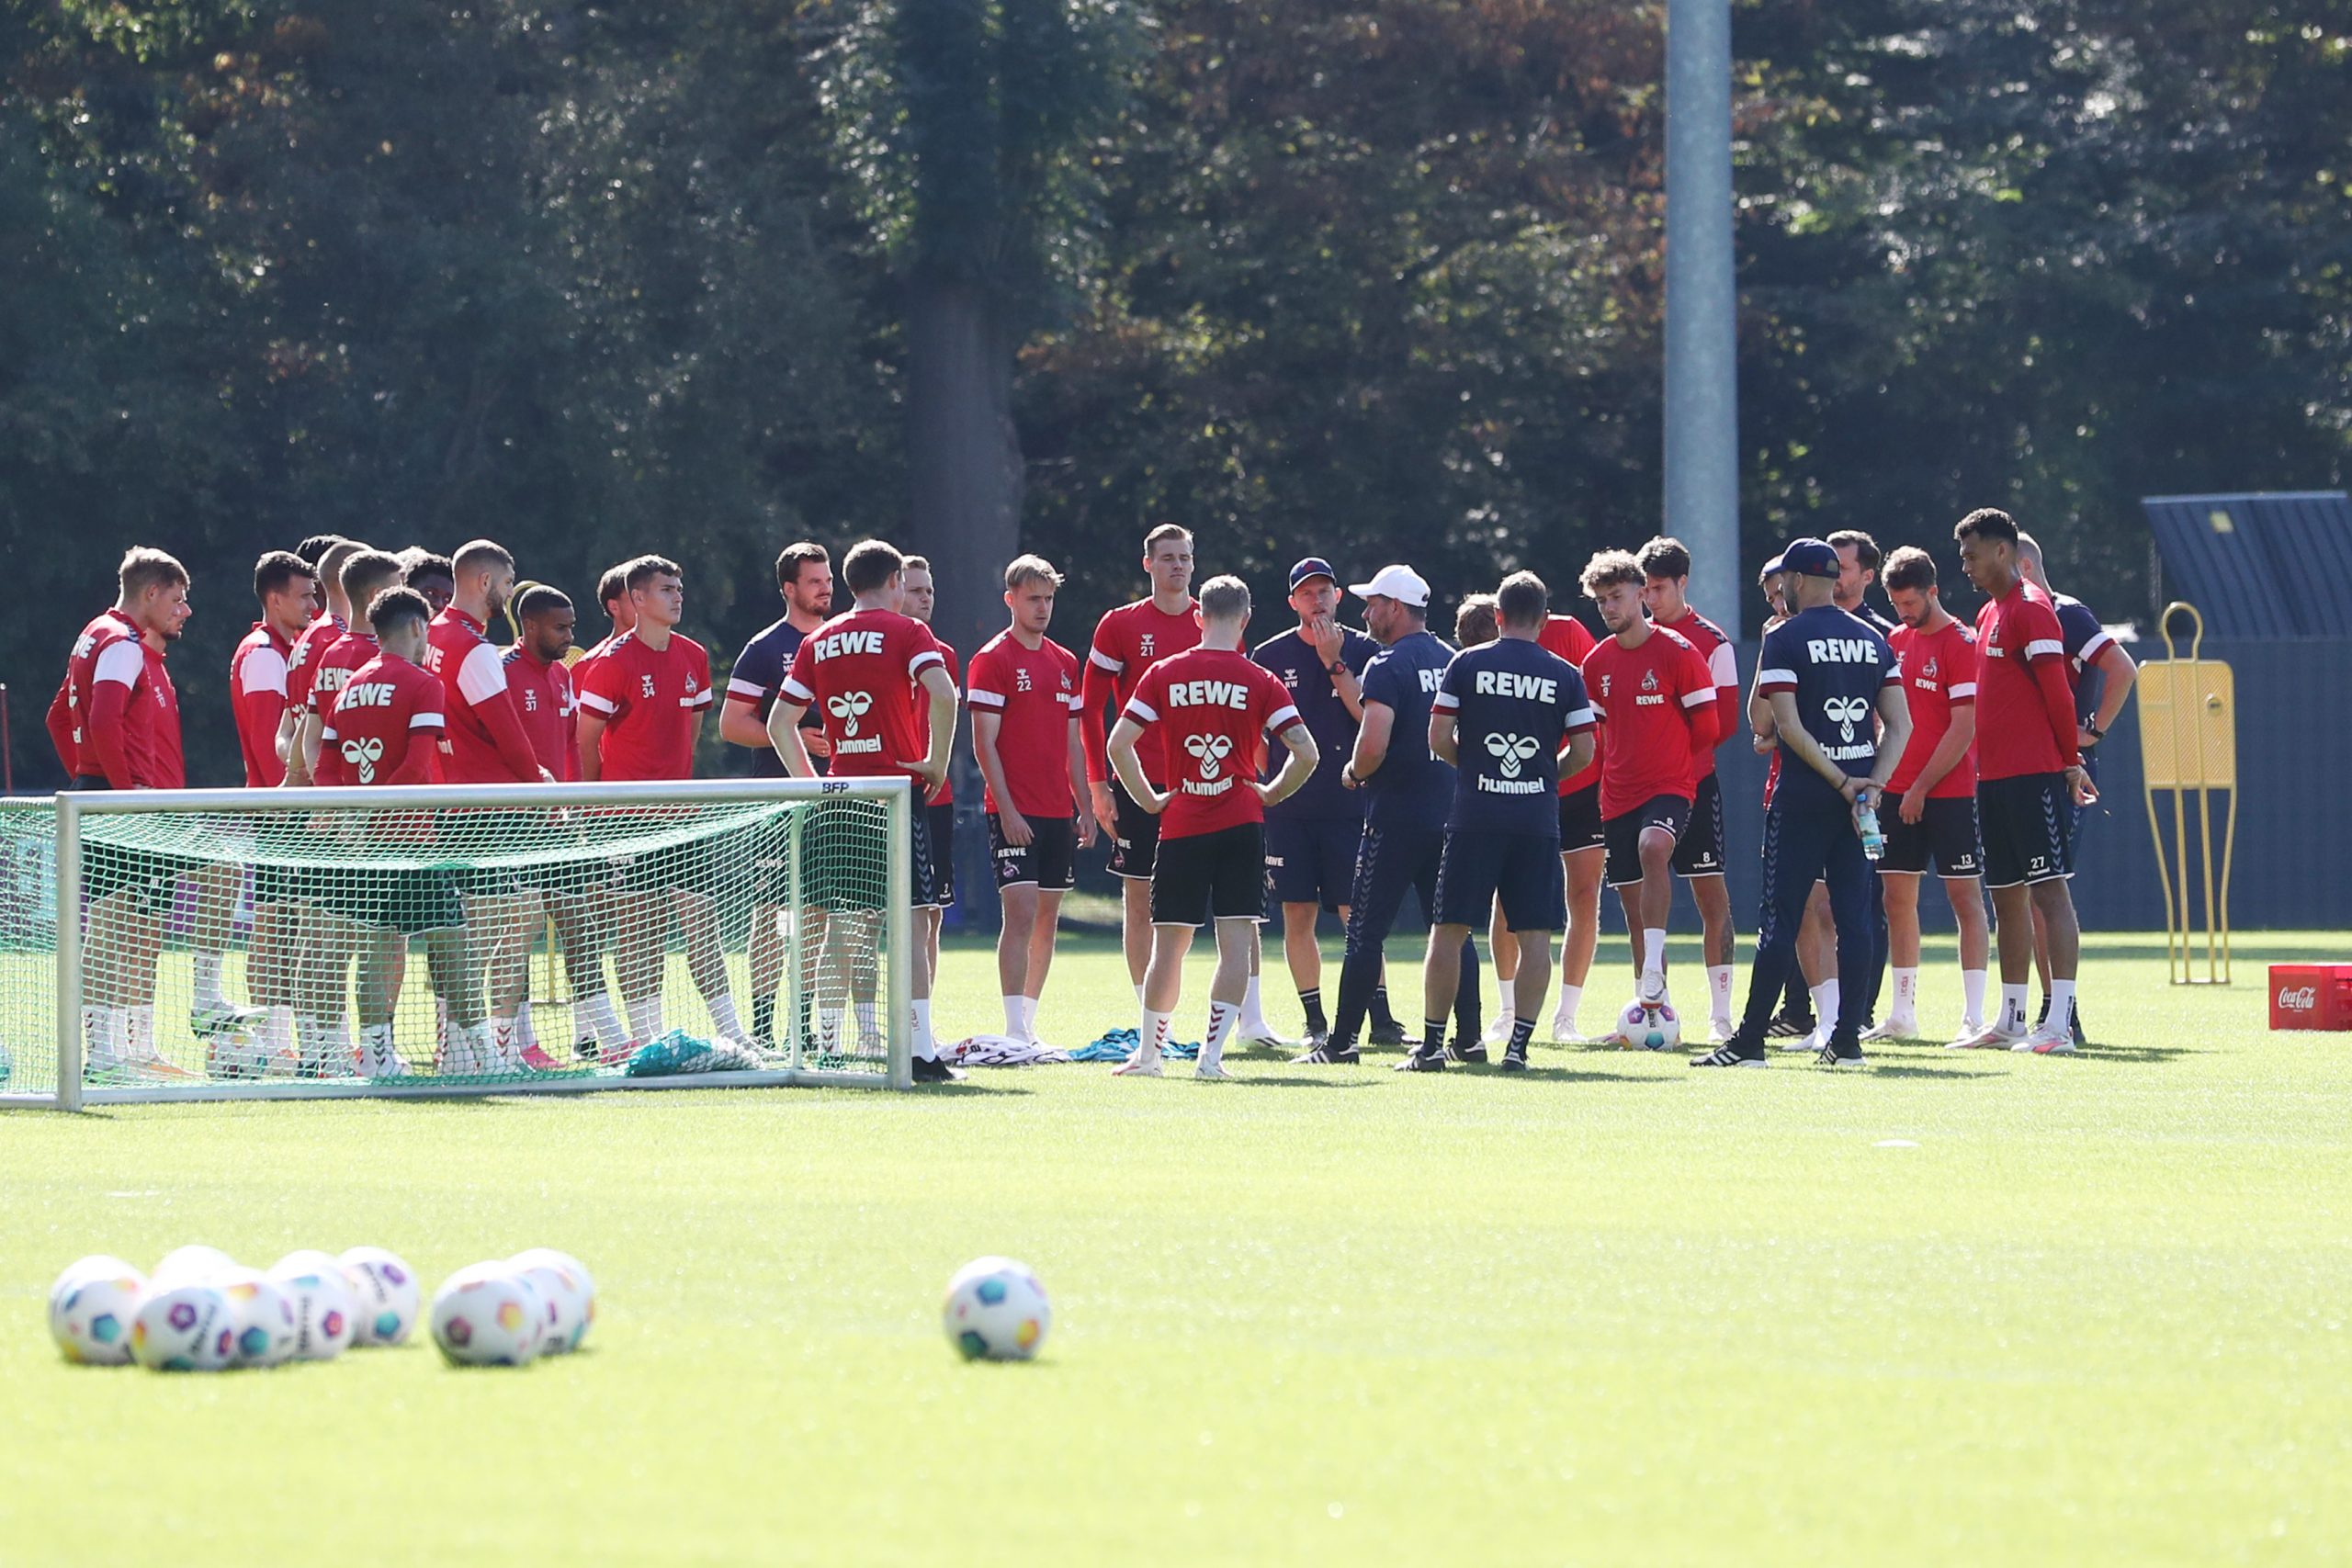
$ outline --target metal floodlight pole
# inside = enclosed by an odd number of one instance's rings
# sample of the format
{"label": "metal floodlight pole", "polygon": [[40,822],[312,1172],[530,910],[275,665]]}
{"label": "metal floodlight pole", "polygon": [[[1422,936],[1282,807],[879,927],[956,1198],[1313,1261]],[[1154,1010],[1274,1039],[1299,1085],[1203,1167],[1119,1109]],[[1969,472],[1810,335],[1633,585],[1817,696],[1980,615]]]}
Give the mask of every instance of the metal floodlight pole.
{"label": "metal floodlight pole", "polygon": [[1742,572],[1739,558],[1736,316],[1731,135],[1731,24],[1729,0],[1668,0],[1667,28],[1667,186],[1664,525],[1692,551],[1693,570],[1688,595],[1696,606],[1738,636]]}

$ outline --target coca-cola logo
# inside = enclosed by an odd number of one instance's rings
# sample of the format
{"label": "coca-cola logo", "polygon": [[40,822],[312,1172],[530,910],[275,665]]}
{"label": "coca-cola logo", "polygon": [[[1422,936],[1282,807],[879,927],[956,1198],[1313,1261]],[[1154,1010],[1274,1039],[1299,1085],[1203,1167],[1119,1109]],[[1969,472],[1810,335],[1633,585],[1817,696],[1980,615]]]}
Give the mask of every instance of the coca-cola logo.
{"label": "coca-cola logo", "polygon": [[2307,986],[2298,988],[2281,987],[2278,994],[2276,1005],[2282,1010],[2309,1010],[2316,1009],[2318,1001],[2318,991],[2316,986]]}

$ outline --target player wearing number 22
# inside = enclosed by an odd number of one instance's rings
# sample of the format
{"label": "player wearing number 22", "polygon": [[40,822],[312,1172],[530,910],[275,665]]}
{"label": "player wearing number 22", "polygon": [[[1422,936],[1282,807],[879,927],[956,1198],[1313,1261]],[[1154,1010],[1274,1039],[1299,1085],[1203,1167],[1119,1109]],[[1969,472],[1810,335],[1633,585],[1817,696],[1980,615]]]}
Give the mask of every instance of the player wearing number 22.
{"label": "player wearing number 22", "polygon": [[[1743,1021],[1721,1048],[1693,1060],[1693,1066],[1762,1066],[1765,1030],[1794,958],[1796,936],[1815,878],[1826,883],[1841,974],[1866,974],[1873,948],[1871,869],[1858,829],[1857,811],[1866,805],[1873,809],[1908,743],[1912,726],[1896,657],[1883,635],[1833,603],[1840,565],[1837,551],[1822,540],[1804,538],[1792,543],[1781,558],[1792,615],[1766,634],[1759,657],[1758,693],[1770,703],[1784,759],[1765,822],[1763,892],[1757,949]],[[1818,1059],[1826,1066],[1862,1066],[1860,1037],[1868,999],[1865,987],[1851,985],[1840,991],[1837,1019]]]}

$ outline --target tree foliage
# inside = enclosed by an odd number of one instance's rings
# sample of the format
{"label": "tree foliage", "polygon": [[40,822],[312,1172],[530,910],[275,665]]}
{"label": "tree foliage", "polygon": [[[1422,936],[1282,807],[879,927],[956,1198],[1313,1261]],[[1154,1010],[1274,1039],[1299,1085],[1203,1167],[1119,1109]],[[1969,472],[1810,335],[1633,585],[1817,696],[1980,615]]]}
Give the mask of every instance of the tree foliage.
{"label": "tree foliage", "polygon": [[[47,767],[33,717],[125,545],[162,544],[197,570],[198,616],[178,655],[198,778],[234,776],[220,671],[250,614],[243,568],[260,550],[330,527],[392,546],[498,536],[536,576],[584,591],[601,566],[651,547],[688,563],[691,629],[724,652],[775,613],[767,563],[786,538],[922,534],[908,378],[917,287],[979,289],[1005,383],[1023,539],[1070,569],[1064,631],[1135,590],[1135,541],[1163,515],[1203,530],[1204,563],[1257,580],[1310,550],[1366,567],[1409,558],[1451,594],[1529,563],[1564,588],[1589,549],[1653,531],[1659,491],[1662,0],[761,0],[699,7],[245,0],[6,0],[0,17],[0,485],[21,611],[0,628],[0,675],[17,689],[19,773]],[[1745,520],[1750,551],[1802,528],[1935,541],[1968,505],[2009,503],[2109,615],[2145,614],[2152,587],[2138,495],[2162,491],[2340,486],[2352,434],[2352,9],[2259,0],[1740,0],[1736,14]]]}

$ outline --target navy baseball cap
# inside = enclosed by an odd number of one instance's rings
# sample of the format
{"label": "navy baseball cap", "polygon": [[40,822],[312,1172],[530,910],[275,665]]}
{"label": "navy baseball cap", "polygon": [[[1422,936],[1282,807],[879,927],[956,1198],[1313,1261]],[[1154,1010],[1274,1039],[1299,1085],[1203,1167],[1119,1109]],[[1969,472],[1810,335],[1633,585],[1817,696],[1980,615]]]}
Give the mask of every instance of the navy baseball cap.
{"label": "navy baseball cap", "polygon": [[1316,576],[1322,576],[1337,584],[1336,571],[1328,561],[1320,558],[1305,558],[1295,563],[1289,570],[1289,586],[1294,591],[1306,581]]}
{"label": "navy baseball cap", "polygon": [[1781,571],[1819,578],[1834,579],[1840,575],[1842,564],[1835,549],[1823,540],[1803,536],[1790,543],[1780,557]]}

